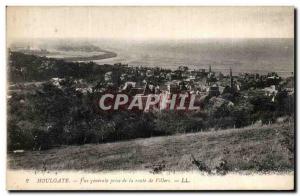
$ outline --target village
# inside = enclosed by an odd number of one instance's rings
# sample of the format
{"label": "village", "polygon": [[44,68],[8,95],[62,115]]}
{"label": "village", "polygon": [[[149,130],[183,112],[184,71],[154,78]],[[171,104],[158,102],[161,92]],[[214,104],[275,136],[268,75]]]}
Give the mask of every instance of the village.
{"label": "village", "polygon": [[[291,96],[294,92],[292,81],[288,82],[283,78],[282,78],[275,72],[265,75],[261,75],[254,73],[245,73],[233,76],[233,71],[230,67],[227,76],[221,72],[214,72],[211,65],[206,69],[190,69],[186,66],[181,66],[174,70],[170,70],[157,67],[153,68],[141,67],[131,67],[120,63],[114,65],[114,70],[104,73],[104,79],[102,83],[98,83],[95,87],[87,86],[84,88],[78,88],[79,91],[84,92],[97,92],[112,91],[129,95],[134,97],[138,96],[144,100],[148,98],[148,95],[158,95],[156,96],[167,95],[171,100],[171,95],[182,94],[191,95],[195,95],[195,102],[196,106],[203,107],[204,101],[213,97],[217,97],[221,96],[223,99],[227,95],[235,96],[248,90],[259,89],[261,93],[269,97],[274,102],[276,96],[279,91],[285,91]],[[160,104],[165,106],[160,108],[165,110],[167,98]],[[232,101],[233,97],[228,100]]]}
{"label": "village", "polygon": [[[192,105],[199,107],[199,109],[203,109],[205,102],[213,97],[217,97],[228,100],[230,105],[234,105],[234,96],[244,96],[246,99],[248,90],[254,90],[258,91],[262,94],[269,97],[273,103],[278,92],[285,92],[290,96],[294,94],[294,90],[293,77],[284,78],[273,72],[262,75],[255,73],[242,73],[234,75],[231,67],[223,72],[218,72],[213,70],[213,66],[209,65],[207,69],[190,69],[186,66],[180,66],[174,70],[155,67],[154,68],[141,66],[137,67],[128,66],[127,64],[118,63],[113,65],[111,71],[106,72],[99,80],[91,82],[86,79],[73,79],[74,84],[78,92],[85,94],[101,93],[105,92],[122,93],[132,97],[134,99],[142,100],[144,106],[138,106],[144,109],[150,94],[160,98],[160,110],[170,109],[170,105],[177,105],[169,102],[173,95],[178,95],[175,101],[179,105],[180,99],[180,95],[193,96],[194,98]],[[14,92],[22,90],[24,93],[27,90],[41,87],[45,82],[49,82],[58,88],[62,88],[61,83],[62,85],[67,78],[53,78],[48,81],[42,82],[29,82],[10,85],[9,91]],[[180,103],[182,107],[185,104]]]}

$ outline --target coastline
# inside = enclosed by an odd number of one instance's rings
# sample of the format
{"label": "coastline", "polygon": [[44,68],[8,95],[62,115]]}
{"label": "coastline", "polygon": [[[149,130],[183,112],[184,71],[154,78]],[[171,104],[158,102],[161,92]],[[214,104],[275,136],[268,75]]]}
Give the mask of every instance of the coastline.
{"label": "coastline", "polygon": [[96,55],[85,57],[66,57],[62,58],[63,60],[70,61],[84,61],[99,60],[107,59],[117,57],[117,54],[113,52],[107,52],[104,54]]}

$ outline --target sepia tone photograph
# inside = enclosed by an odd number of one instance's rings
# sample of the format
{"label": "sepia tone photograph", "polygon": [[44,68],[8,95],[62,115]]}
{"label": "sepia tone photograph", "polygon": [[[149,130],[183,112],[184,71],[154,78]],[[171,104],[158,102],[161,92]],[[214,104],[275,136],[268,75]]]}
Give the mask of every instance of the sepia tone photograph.
{"label": "sepia tone photograph", "polygon": [[7,6],[6,11],[6,29],[7,81],[6,85],[7,119],[7,190],[14,190],[213,190],[295,190],[295,100],[294,7],[282,6],[216,7],[175,7],[117,6],[113,7],[89,6]]}

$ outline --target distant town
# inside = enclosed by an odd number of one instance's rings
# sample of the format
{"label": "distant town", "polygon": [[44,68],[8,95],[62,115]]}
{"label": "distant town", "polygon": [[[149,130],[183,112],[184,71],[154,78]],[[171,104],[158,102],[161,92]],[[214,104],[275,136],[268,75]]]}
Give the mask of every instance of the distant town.
{"label": "distant town", "polygon": [[[259,88],[269,96],[276,96],[278,90],[285,90],[292,94],[293,92],[293,87],[284,85],[285,79],[281,78],[274,71],[265,75],[246,73],[235,76],[232,75],[232,68],[229,68],[230,75],[225,75],[220,72],[218,73],[213,71],[211,65],[209,65],[208,69],[192,70],[184,66],[180,66],[177,70],[173,71],[161,68],[133,67],[128,67],[128,65],[116,64],[114,66],[114,70],[105,73],[104,78],[107,88],[118,88],[119,91],[124,91],[131,94],[158,94],[162,92],[175,93],[185,92],[209,97],[216,96],[227,93],[233,93],[254,88]],[[98,90],[97,87],[93,90]]]}

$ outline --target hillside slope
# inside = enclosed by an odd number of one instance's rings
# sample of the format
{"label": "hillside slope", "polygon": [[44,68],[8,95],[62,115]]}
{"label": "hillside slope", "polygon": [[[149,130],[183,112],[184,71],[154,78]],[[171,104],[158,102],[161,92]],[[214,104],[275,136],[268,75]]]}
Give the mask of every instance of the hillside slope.
{"label": "hillside slope", "polygon": [[293,170],[294,156],[293,158],[294,142],[294,124],[288,125],[274,124],[269,126],[254,128],[235,129],[187,134],[143,139],[138,139],[129,141],[103,144],[91,144],[80,146],[70,146],[62,147],[45,151],[29,151],[22,154],[8,154],[9,167],[13,169],[63,170],[91,170],[95,171],[112,170],[151,170],[155,172],[167,170],[194,170],[213,171],[219,169],[229,171],[240,171],[244,170],[265,171],[286,171]]}

